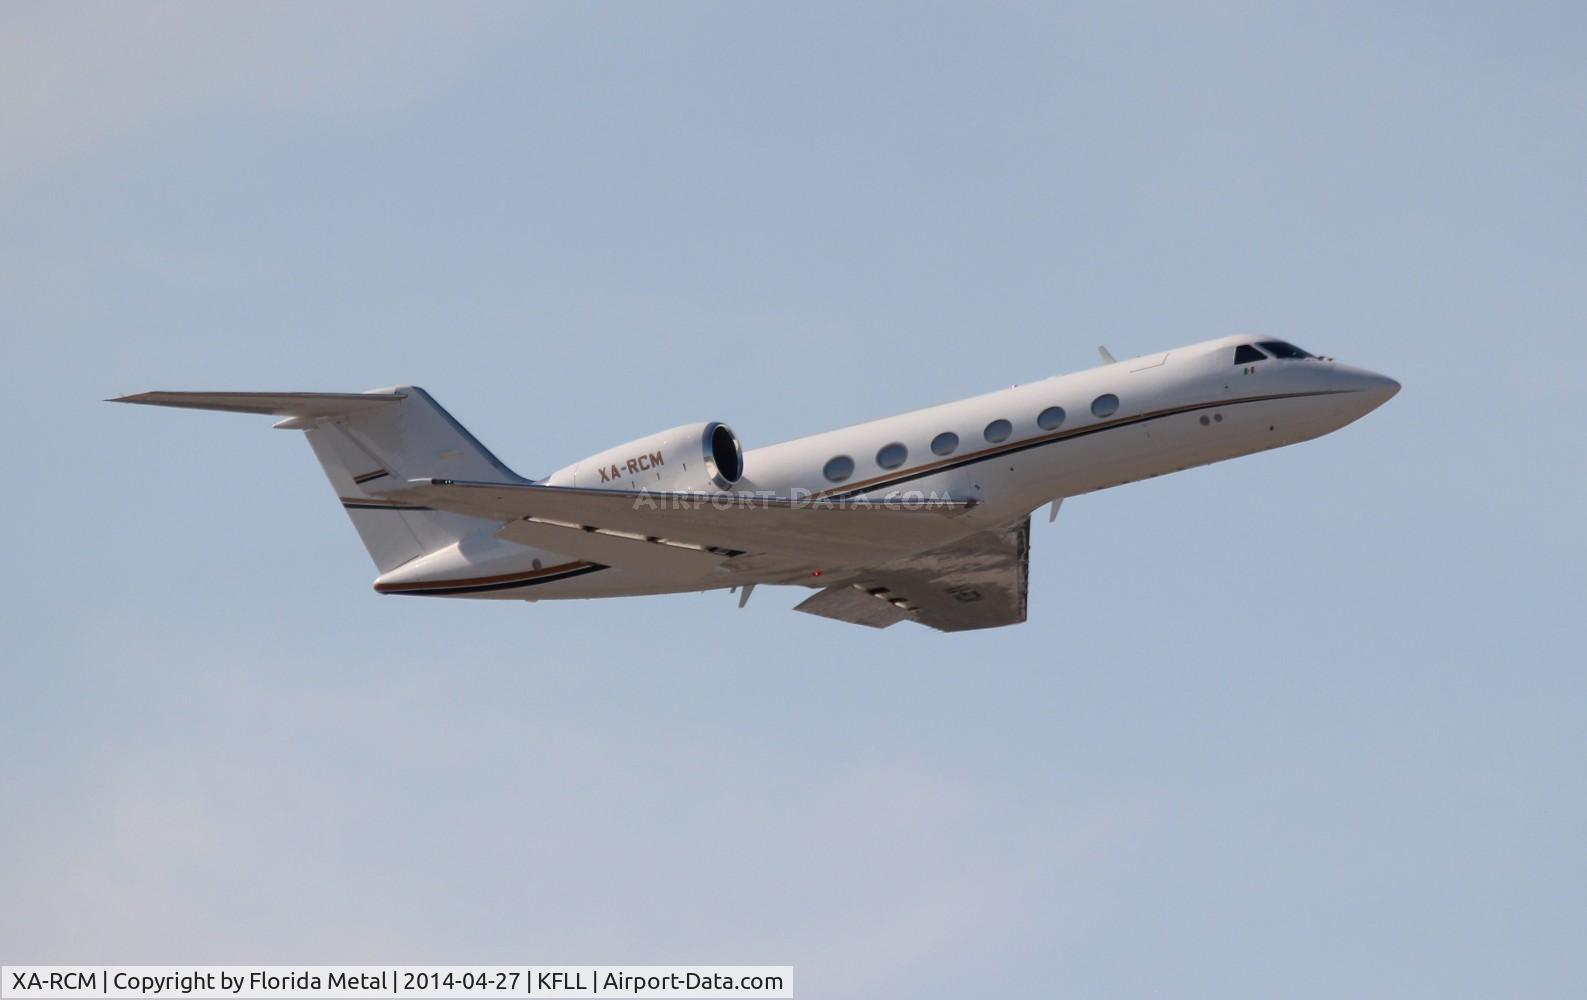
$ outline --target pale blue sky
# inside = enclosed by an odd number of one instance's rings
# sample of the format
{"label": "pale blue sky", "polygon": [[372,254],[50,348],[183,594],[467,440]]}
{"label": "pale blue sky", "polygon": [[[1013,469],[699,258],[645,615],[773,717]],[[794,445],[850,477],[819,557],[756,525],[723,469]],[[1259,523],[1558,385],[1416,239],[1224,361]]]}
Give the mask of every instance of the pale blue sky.
{"label": "pale blue sky", "polygon": [[[1578,997],[1587,992],[1587,682],[1583,675],[1583,328],[1587,315],[1587,23],[1578,4],[1231,4],[987,5],[264,6],[7,5],[0,9],[0,320],[9,366],[5,696],[0,719],[0,958],[7,962],[437,962],[792,963],[801,997]],[[520,472],[535,476],[608,445],[689,420],[727,420],[751,446],[1092,365],[1100,342],[1122,357],[1251,329],[1399,377],[1406,389],[1382,411],[1322,441],[1071,501],[1056,525],[1037,524],[1028,625],[954,637],[905,626],[878,633],[790,613],[798,593],[760,590],[744,612],[727,595],[543,605],[405,600],[371,593],[372,570],[302,440],[248,417],[111,408],[101,397],[154,388],[354,390],[421,383]]]}

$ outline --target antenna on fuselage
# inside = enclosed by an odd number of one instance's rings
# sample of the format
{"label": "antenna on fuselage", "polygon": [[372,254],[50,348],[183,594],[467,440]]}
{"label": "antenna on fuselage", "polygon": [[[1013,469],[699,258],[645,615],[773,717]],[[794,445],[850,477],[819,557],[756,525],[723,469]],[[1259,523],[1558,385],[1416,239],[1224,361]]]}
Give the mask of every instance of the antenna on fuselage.
{"label": "antenna on fuselage", "polygon": [[1098,353],[1105,364],[1113,364],[1117,363],[1115,358],[1105,346],[1098,345],[1097,349]]}

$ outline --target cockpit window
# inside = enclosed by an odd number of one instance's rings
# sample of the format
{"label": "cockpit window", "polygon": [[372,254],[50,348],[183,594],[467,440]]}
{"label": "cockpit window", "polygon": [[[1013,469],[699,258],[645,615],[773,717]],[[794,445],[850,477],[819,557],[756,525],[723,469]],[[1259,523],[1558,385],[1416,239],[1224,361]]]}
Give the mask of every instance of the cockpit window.
{"label": "cockpit window", "polygon": [[1259,342],[1259,346],[1279,359],[1306,359],[1315,357],[1309,353],[1289,343],[1280,341]]}
{"label": "cockpit window", "polygon": [[1267,356],[1251,344],[1243,344],[1236,348],[1233,364],[1238,365],[1248,365],[1267,360]]}

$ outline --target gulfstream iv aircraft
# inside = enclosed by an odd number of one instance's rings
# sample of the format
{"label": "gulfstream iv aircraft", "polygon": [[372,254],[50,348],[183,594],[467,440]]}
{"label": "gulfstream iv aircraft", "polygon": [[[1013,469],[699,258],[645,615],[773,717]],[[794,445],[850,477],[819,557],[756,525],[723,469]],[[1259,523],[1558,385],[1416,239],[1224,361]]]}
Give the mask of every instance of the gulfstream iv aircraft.
{"label": "gulfstream iv aircraft", "polygon": [[419,387],[403,386],[360,393],[152,392],[120,397],[117,402],[265,414],[282,418],[274,426],[303,432],[378,570],[373,589],[382,594],[522,600],[591,598],[734,588],[742,605],[757,584],[797,585],[815,590],[796,610],[880,629],[908,619],[946,632],[1011,625],[1026,620],[1030,514],[1050,502],[1053,516],[1064,498],[1312,439],[1351,423],[1391,398],[1400,386],[1390,378],[1312,355],[1284,341],[1234,336],[1117,363],[1103,348],[1101,367],[748,451],[725,423],[711,421],[672,428],[601,452],[537,480],[513,473]]}

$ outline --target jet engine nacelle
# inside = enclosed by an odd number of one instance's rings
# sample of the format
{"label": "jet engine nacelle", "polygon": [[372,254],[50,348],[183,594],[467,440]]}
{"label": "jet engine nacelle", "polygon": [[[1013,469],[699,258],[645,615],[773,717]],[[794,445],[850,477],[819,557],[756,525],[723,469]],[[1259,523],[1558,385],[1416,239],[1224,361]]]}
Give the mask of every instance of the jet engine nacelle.
{"label": "jet engine nacelle", "polygon": [[683,425],[600,452],[554,473],[546,481],[549,485],[607,489],[684,491],[727,490],[743,477],[743,456],[740,441],[728,426],[716,421]]}

